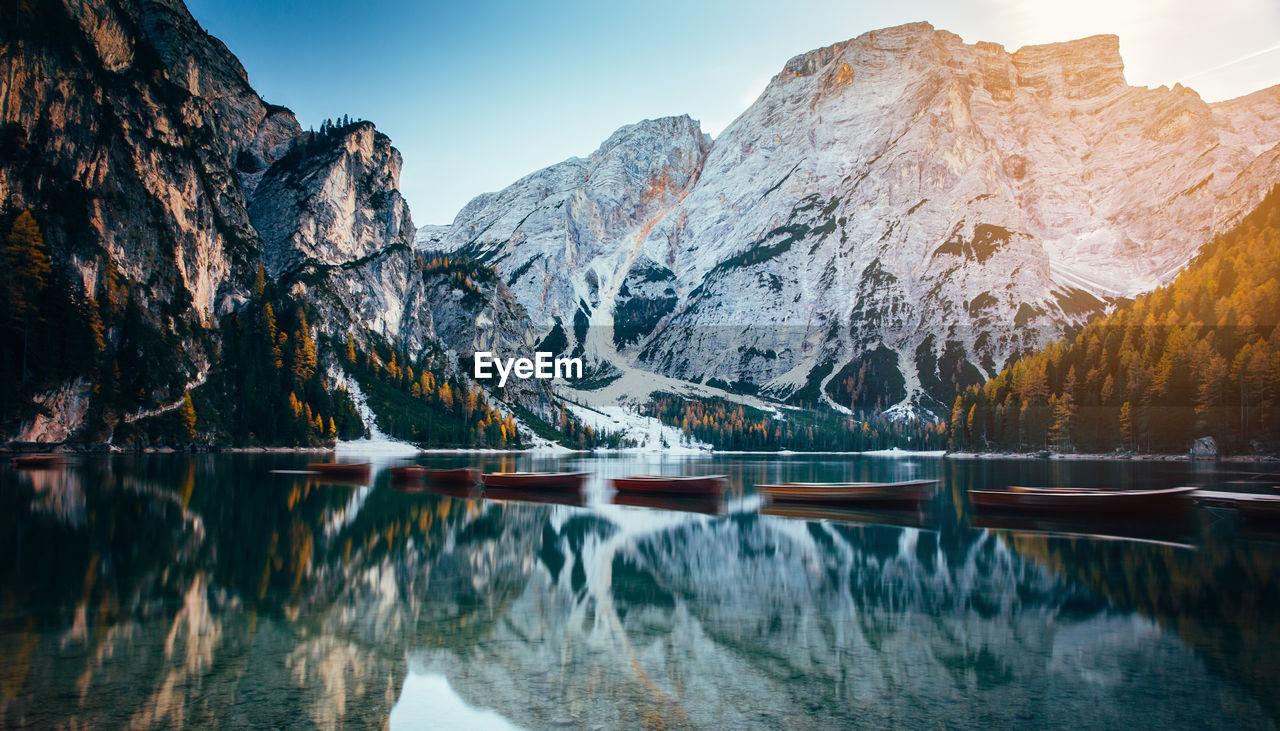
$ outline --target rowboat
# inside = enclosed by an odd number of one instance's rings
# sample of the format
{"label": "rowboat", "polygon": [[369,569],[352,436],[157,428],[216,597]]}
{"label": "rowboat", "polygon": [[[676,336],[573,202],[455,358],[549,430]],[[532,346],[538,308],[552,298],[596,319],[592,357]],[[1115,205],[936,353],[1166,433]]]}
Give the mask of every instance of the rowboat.
{"label": "rowboat", "polygon": [[19,455],[11,458],[10,462],[13,466],[26,469],[48,469],[60,466],[65,463],[65,457],[58,455]]}
{"label": "rowboat", "polygon": [[406,465],[393,468],[389,471],[393,480],[401,482],[423,481],[435,483],[469,485],[475,483],[479,476],[479,470],[472,468],[444,469],[433,469],[418,465]]}
{"label": "rowboat", "polygon": [[710,515],[718,515],[722,513],[724,504],[718,495],[707,495],[703,494],[683,495],[656,494],[637,492],[618,492],[613,495],[612,502],[618,505],[681,512],[699,513]]}
{"label": "rowboat", "polygon": [[634,475],[610,480],[611,486],[620,493],[644,493],[648,494],[718,496],[723,494],[727,484],[726,475],[689,476]]}
{"label": "rowboat", "polygon": [[1090,488],[1026,487],[1017,486],[1002,490],[970,489],[969,494],[976,509],[1057,513],[1148,513],[1172,510],[1184,504],[1184,499],[1199,488],[1192,486],[1155,489],[1115,490]]}
{"label": "rowboat", "polygon": [[1280,520],[1280,495],[1249,495],[1237,499],[1236,505],[1240,515],[1248,519],[1264,521],[1273,521]]}
{"label": "rowboat", "polygon": [[369,463],[345,463],[331,462],[329,463],[313,463],[308,465],[306,469],[325,476],[352,478],[366,478],[370,475],[371,467]]}
{"label": "rowboat", "polygon": [[936,480],[915,480],[911,481],[884,483],[861,482],[857,483],[789,483],[757,485],[755,489],[774,502],[830,503],[849,504],[882,504],[915,505],[932,497],[936,484]]}
{"label": "rowboat", "polygon": [[482,475],[482,482],[486,488],[503,488],[521,490],[583,490],[590,472],[496,472]]}

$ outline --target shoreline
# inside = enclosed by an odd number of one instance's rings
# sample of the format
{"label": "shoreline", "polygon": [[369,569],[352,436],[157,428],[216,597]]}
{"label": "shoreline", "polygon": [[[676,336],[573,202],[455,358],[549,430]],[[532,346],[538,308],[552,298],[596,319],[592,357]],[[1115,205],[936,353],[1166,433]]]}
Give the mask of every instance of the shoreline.
{"label": "shoreline", "polygon": [[[1059,453],[1044,455],[1034,452],[973,452],[913,451],[894,449],[864,451],[732,450],[638,449],[634,448],[585,450],[568,448],[550,449],[545,445],[519,449],[440,447],[423,448],[406,444],[405,459],[417,455],[462,455],[528,454],[535,457],[582,455],[648,455],[660,457],[767,456],[792,457],[856,457],[934,459],[965,461],[1089,461],[1122,462],[1192,462],[1188,454],[1130,453]],[[112,455],[145,454],[320,454],[341,451],[357,454],[361,453],[359,446],[340,444],[316,447],[290,446],[232,446],[202,445],[189,449],[170,447],[123,448],[107,444],[74,444],[0,443],[0,455],[45,454],[91,454]],[[1257,454],[1253,455],[1226,455],[1196,462],[1262,464],[1280,462],[1280,455]]]}
{"label": "shoreline", "polygon": [[[1131,453],[1118,454],[1114,453],[1065,453],[1042,456],[1037,453],[1009,452],[949,452],[942,458],[960,461],[1001,460],[1032,461],[1091,461],[1124,462],[1193,462],[1187,454]],[[1280,462],[1280,455],[1224,455],[1213,459],[1199,459],[1194,461],[1210,464],[1227,462],[1250,463],[1269,463]]]}

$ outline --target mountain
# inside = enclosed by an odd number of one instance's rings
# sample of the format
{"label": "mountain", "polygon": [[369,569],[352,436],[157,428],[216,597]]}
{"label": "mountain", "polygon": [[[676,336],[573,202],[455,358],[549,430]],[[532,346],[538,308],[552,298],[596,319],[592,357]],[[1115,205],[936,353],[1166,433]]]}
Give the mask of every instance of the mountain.
{"label": "mountain", "polygon": [[[0,40],[0,226],[10,234],[4,242],[6,297],[0,331],[0,379],[3,383],[3,431],[19,441],[112,440],[120,427],[172,410],[210,379],[217,385],[194,393],[208,438],[261,440],[267,432],[287,441],[331,438],[351,409],[331,344],[350,338],[363,363],[384,366],[376,352],[468,352],[492,341],[526,339],[521,312],[493,280],[458,280],[454,271],[427,271],[413,248],[415,226],[397,187],[402,157],[370,122],[342,119],[305,132],[288,109],[263,102],[235,57],[195,21],[180,0],[5,3]],[[244,404],[285,412],[292,402],[300,425],[248,424]],[[459,372],[456,357],[434,360],[440,375]],[[270,334],[266,341],[245,335],[245,326]]]}
{"label": "mountain", "polygon": [[778,401],[827,404],[860,412],[899,411],[945,415],[957,391],[993,376],[1010,358],[1044,344],[1116,302],[1169,281],[1203,244],[1248,213],[1280,177],[1280,86],[1220,104],[1205,103],[1192,89],[1129,87],[1114,35],[1026,48],[1011,53],[994,43],[967,44],[953,34],[918,23],[873,32],[793,58],[752,105],[713,142],[687,117],[649,120],[620,129],[591,156],[554,165],[468,203],[446,232],[432,231],[418,246],[472,256],[494,266],[543,334],[558,332],[606,371],[657,374],[624,380],[612,393],[640,403],[661,378],[713,385]]}
{"label": "mountain", "polygon": [[[644,121],[621,128],[587,158],[566,160],[471,201],[449,226],[416,227],[398,187],[401,156],[372,123],[345,117],[304,131],[289,110],[263,101],[228,48],[202,29],[179,0],[60,0],[6,5],[0,35],[0,262],[0,425],[7,439],[48,442],[312,444],[358,435],[374,424],[392,436],[448,446],[520,445],[532,435],[586,446],[628,438],[674,443],[633,409],[665,397],[662,415],[692,418],[680,399],[704,398],[705,413],[739,413],[741,436],[857,429],[865,442],[941,436],[937,428],[859,426],[839,413],[944,416],[957,393],[1116,303],[1171,279],[1202,245],[1252,209],[1280,176],[1280,87],[1212,105],[1188,89],[1128,87],[1114,36],[1007,51],[991,43],[970,44],[923,23],[878,31],[792,59],[751,107],[714,140],[687,116]],[[536,348],[587,357],[586,382],[554,392],[544,384],[481,389],[466,373],[473,351],[524,355]],[[821,407],[827,414],[770,431],[780,404]]]}

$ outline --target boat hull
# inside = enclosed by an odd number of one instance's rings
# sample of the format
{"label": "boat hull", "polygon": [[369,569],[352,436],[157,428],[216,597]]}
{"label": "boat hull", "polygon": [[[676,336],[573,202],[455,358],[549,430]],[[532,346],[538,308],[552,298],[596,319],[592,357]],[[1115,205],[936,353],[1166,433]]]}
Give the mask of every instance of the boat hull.
{"label": "boat hull", "polygon": [[1140,515],[1175,511],[1184,505],[1196,487],[1177,487],[1154,490],[1132,490],[1118,491],[1096,490],[1075,490],[1059,488],[1021,488],[1017,490],[970,490],[969,494],[975,509],[1005,512],[1022,512],[1054,514]]}
{"label": "boat hull", "polygon": [[367,478],[370,474],[372,466],[368,463],[313,463],[308,465],[307,469],[321,475],[328,476],[352,478]]}
{"label": "boat hull", "polygon": [[65,457],[54,455],[28,455],[13,457],[10,461],[11,465],[17,468],[31,470],[53,469],[63,466],[66,462]]}
{"label": "boat hull", "polygon": [[494,488],[527,491],[547,490],[570,491],[578,491],[583,490],[590,473],[586,472],[574,472],[572,473],[487,473],[482,476],[482,482],[486,488]]}
{"label": "boat hull", "polygon": [[916,505],[931,498],[936,488],[936,480],[918,480],[895,483],[789,483],[773,485],[757,485],[756,489],[772,502],[783,503],[809,503],[833,505]]}
{"label": "boat hull", "polygon": [[723,494],[727,485],[727,479],[723,474],[709,476],[685,477],[657,476],[635,476],[611,479],[610,484],[618,493],[677,496],[717,497]]}
{"label": "boat hull", "polygon": [[393,480],[404,482],[422,481],[435,484],[454,485],[472,485],[476,483],[479,477],[479,470],[472,468],[448,469],[433,469],[415,465],[396,467],[390,470]]}
{"label": "boat hull", "polygon": [[1280,496],[1261,495],[1256,497],[1252,496],[1248,499],[1244,499],[1237,502],[1237,508],[1241,516],[1251,520],[1264,521],[1280,521]]}

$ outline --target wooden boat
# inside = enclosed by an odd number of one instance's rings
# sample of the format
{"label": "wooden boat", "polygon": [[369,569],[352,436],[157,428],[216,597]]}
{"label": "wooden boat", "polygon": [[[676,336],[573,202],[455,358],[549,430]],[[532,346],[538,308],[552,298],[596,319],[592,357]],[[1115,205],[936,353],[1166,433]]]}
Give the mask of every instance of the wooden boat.
{"label": "wooden boat", "polygon": [[574,491],[583,489],[591,473],[587,472],[500,472],[484,474],[481,479],[486,488],[504,488],[518,490],[559,490]]}
{"label": "wooden boat", "polygon": [[1251,520],[1268,521],[1275,521],[1280,520],[1280,495],[1268,495],[1255,494],[1242,497],[1236,500],[1236,506],[1241,516]]}
{"label": "wooden boat", "polygon": [[1113,490],[1091,488],[1017,487],[1000,490],[971,489],[968,494],[977,509],[1021,512],[1114,514],[1118,513],[1139,514],[1167,511],[1177,508],[1198,488],[1194,486],[1155,489]]}
{"label": "wooden boat", "polygon": [[757,485],[755,489],[774,502],[786,502],[846,504],[914,505],[933,497],[936,480],[915,480],[889,483],[790,483]]}
{"label": "wooden boat", "polygon": [[313,463],[308,465],[306,469],[325,476],[361,479],[369,477],[371,470],[371,463],[345,463],[332,462],[328,463]]}
{"label": "wooden boat", "polygon": [[61,466],[66,463],[65,457],[58,455],[19,455],[11,458],[10,463],[16,467],[26,469],[49,469]]}
{"label": "wooden boat", "polygon": [[441,469],[428,468],[420,465],[406,465],[393,468],[389,471],[394,481],[404,482],[423,481],[442,484],[469,485],[474,484],[479,476],[479,470],[473,468]]}
{"label": "wooden boat", "polygon": [[483,492],[484,499],[499,502],[511,502],[566,505],[577,507],[586,506],[586,497],[581,490],[548,489],[538,490],[531,490],[495,487],[486,486]]}
{"label": "wooden boat", "polygon": [[724,505],[719,495],[694,494],[690,495],[674,495],[637,492],[617,492],[612,497],[612,503],[619,505],[680,512],[687,512],[711,515],[721,515]]}
{"label": "wooden boat", "polygon": [[726,475],[689,476],[634,475],[610,480],[610,485],[620,493],[637,493],[694,496],[721,496],[727,485]]}

